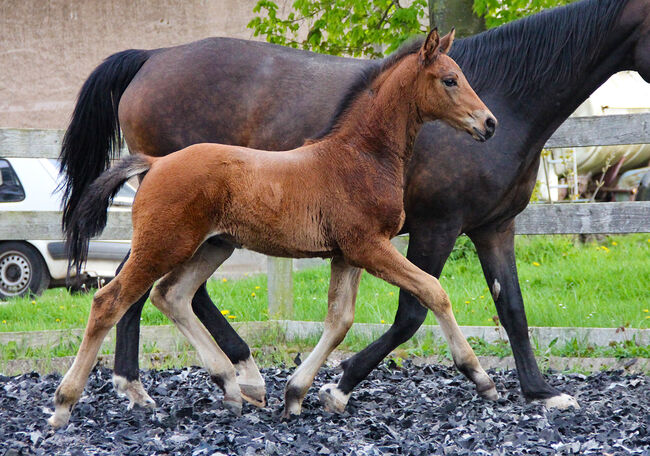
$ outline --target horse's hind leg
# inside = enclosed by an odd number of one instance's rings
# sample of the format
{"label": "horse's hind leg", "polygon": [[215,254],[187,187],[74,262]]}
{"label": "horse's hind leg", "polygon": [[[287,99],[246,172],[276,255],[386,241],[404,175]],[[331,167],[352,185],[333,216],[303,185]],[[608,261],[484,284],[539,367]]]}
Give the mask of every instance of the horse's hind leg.
{"label": "horse's hind leg", "polygon": [[96,292],[94,296],[85,332],[75,360],[57,389],[54,396],[55,413],[47,420],[55,429],[66,425],[69,419],[72,408],[76,403],[81,395],[95,361],[102,342],[108,332],[122,316],[129,306],[139,298],[153,283],[156,277],[141,270],[136,271],[132,262],[127,262],[122,272],[106,286]]}
{"label": "horse's hind leg", "polygon": [[[421,270],[401,255],[390,241],[386,240],[351,253],[351,261],[363,267],[372,274],[410,293],[419,300],[422,305],[433,311],[447,341],[455,364],[459,371],[475,383],[478,392],[485,398],[496,399],[498,395],[494,383],[483,369],[469,344],[460,330],[454,316],[449,298],[437,279]],[[345,394],[337,387],[332,385],[331,396],[340,399],[339,410],[345,407],[349,394]]]}
{"label": "horse's hind leg", "polygon": [[208,371],[212,378],[221,388],[224,392],[224,406],[237,415],[241,415],[242,401],[241,391],[236,379],[236,373],[233,365],[216,343],[206,328],[201,323],[192,312],[191,303],[192,297],[198,288],[214,271],[214,266],[223,256],[228,257],[231,252],[224,252],[224,247],[217,247],[208,243],[204,243],[189,260],[180,265],[163,277],[153,289],[150,295],[152,303],[173,321],[179,329],[196,349],[203,365]]}
{"label": "horse's hind leg", "polygon": [[329,355],[342,341],[353,323],[354,317],[354,307],[362,270],[348,264],[340,257],[334,257],[331,263],[331,276],[328,297],[328,311],[324,326],[324,331],[318,343],[307,359],[300,364],[288,382],[285,391],[285,404],[284,417],[301,414],[301,404],[318,371]]}

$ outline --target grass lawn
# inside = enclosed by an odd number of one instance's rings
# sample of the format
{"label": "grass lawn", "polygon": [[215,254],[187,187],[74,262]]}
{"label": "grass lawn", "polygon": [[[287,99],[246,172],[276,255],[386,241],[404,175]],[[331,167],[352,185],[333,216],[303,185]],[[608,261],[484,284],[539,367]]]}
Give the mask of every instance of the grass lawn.
{"label": "grass lawn", "polygon": [[[581,243],[571,236],[522,236],[517,239],[518,271],[530,326],[565,326],[650,328],[650,235],[610,236],[599,242]],[[73,328],[84,328],[92,295],[71,295],[63,288],[49,290],[39,297],[16,299],[0,306],[0,332]],[[442,273],[441,282],[451,297],[459,325],[494,325],[495,308],[474,249],[470,241],[463,237],[458,242]],[[210,294],[217,305],[231,320],[267,320],[267,285],[265,276],[261,275],[240,280],[212,281],[208,285]],[[294,274],[295,320],[323,321],[325,317],[329,267],[319,267]],[[397,307],[398,289],[364,272],[357,302],[356,322],[391,323]],[[146,305],[142,320],[145,325],[169,324],[168,320],[151,305]],[[426,324],[436,324],[430,313]]]}

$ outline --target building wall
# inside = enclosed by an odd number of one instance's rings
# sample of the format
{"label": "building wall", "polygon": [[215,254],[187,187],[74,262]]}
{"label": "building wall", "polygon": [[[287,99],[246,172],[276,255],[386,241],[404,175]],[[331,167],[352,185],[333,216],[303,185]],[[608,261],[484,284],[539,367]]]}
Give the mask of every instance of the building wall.
{"label": "building wall", "polygon": [[253,39],[251,30],[245,27],[253,15],[252,10],[257,0],[0,0],[0,127],[63,128],[67,126],[79,89],[92,70],[106,57],[121,50],[132,48],[155,48],[180,44],[212,36],[224,36]]}

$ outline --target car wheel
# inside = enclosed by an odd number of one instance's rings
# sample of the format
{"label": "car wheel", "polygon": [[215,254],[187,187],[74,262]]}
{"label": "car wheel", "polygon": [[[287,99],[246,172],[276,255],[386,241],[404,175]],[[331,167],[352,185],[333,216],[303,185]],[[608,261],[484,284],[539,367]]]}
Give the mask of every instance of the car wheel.
{"label": "car wheel", "polygon": [[0,299],[22,296],[29,294],[38,295],[49,286],[50,276],[45,263],[38,251],[31,246],[27,244],[16,242],[5,242],[0,244]]}

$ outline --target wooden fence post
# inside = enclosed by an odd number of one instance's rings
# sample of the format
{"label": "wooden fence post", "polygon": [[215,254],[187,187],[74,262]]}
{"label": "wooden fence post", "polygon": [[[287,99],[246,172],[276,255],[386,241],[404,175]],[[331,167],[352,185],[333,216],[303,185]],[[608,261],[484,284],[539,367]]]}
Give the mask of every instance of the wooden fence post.
{"label": "wooden fence post", "polygon": [[292,318],[294,314],[293,303],[293,282],[292,278],[293,272],[293,260],[289,258],[269,257],[267,259],[268,285],[268,311],[270,319],[288,319]]}

